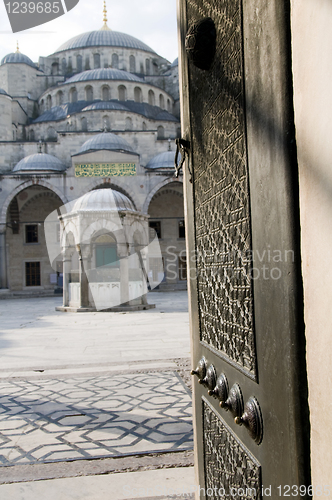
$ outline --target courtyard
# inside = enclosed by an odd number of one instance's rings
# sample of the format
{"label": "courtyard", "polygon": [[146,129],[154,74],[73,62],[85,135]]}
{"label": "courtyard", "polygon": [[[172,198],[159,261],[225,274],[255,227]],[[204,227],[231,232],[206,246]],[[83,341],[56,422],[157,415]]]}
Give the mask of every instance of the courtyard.
{"label": "courtyard", "polygon": [[[142,469],[152,471],[162,468],[166,474],[170,466],[183,472],[173,479],[183,487],[192,483],[192,425],[189,368],[190,346],[187,292],[180,291],[161,293],[155,292],[149,293],[148,300],[157,307],[146,311],[119,313],[110,312],[66,313],[55,311],[55,307],[62,303],[59,297],[13,299],[0,301],[0,490],[8,498],[36,498],[38,489],[48,487],[54,490],[54,481],[71,481],[79,475],[82,480],[106,480],[101,474],[108,473],[113,489],[124,476],[113,472],[130,471],[126,484],[130,486],[134,477]],[[93,498],[88,494],[89,488],[86,483],[80,498]],[[67,485],[65,498],[73,498]],[[124,498],[122,489],[115,498]],[[42,495],[49,498],[47,488]]]}

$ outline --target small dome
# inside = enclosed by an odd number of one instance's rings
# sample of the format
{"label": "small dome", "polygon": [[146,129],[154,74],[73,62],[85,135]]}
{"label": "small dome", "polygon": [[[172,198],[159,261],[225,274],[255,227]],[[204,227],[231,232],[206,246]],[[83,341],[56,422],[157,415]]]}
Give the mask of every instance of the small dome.
{"label": "small dome", "polygon": [[174,169],[174,165],[175,153],[172,151],[169,151],[158,154],[150,160],[146,166],[146,168],[151,169],[157,169],[161,168],[163,169],[172,170]]}
{"label": "small dome", "polygon": [[26,64],[36,69],[37,69],[37,67],[32,61],[29,57],[19,52],[14,52],[16,53],[11,53],[5,56],[1,61],[1,65],[3,65],[7,63],[21,63]]}
{"label": "small dome", "polygon": [[125,195],[117,191],[110,188],[103,188],[101,189],[97,189],[87,193],[78,199],[76,201],[71,212],[102,211],[106,212],[123,211],[136,211],[134,206],[130,199]]}
{"label": "small dome", "polygon": [[93,137],[85,142],[82,146],[79,151],[80,154],[85,152],[103,150],[124,151],[132,153],[134,152],[132,148],[125,139],[114,134],[109,132],[103,132]]}
{"label": "small dome", "polygon": [[36,171],[43,172],[47,171],[60,172],[66,170],[66,166],[57,158],[55,156],[43,153],[38,153],[26,157],[19,161],[15,167],[14,166],[13,172],[20,172],[29,171],[27,172]]}
{"label": "small dome", "polygon": [[65,81],[65,84],[70,84],[78,82],[97,80],[119,80],[132,81],[137,82],[144,83],[143,79],[131,73],[121,70],[110,68],[105,68],[101,69],[88,70],[77,74]]}
{"label": "small dome", "polygon": [[111,30],[98,30],[96,31],[87,32],[74,37],[61,45],[55,53],[73,49],[92,47],[117,47],[142,50],[154,54],[156,52],[147,45],[134,37],[123,33]]}
{"label": "small dome", "polygon": [[172,68],[178,66],[178,58],[176,58],[171,65]]}

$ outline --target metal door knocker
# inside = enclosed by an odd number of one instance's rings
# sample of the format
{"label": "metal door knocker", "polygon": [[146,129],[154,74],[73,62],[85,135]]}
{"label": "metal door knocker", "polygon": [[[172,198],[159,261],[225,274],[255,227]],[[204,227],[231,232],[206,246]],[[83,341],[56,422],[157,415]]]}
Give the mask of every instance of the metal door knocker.
{"label": "metal door knocker", "polygon": [[[190,160],[189,159],[190,142],[180,138],[179,138],[175,140],[177,148],[176,149],[174,164],[175,172],[175,176],[177,179],[179,175],[185,161],[186,157],[188,157],[188,161]],[[189,181],[192,182],[192,174],[188,164],[189,176]],[[179,161],[179,155],[181,155],[181,159]]]}

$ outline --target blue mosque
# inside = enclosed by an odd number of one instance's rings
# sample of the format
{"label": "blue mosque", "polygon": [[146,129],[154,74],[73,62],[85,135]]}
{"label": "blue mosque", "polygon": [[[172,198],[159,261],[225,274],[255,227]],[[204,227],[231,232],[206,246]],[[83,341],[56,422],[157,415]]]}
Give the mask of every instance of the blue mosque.
{"label": "blue mosque", "polygon": [[[133,36],[115,31],[108,26],[106,6],[104,1],[103,25],[100,29],[78,35],[60,46],[50,56],[40,56],[38,62],[34,62],[17,47],[16,51],[3,57],[0,67],[0,294],[49,294],[62,288],[64,259],[70,260],[67,286],[75,282],[78,266],[77,247],[62,242],[62,251],[52,263],[48,254],[44,226],[45,219],[53,212],[92,192],[100,191],[111,188],[117,199],[121,199],[137,223],[141,224],[147,242],[152,231],[157,234],[161,249],[162,263],[151,264],[150,281],[160,282],[160,289],[186,288],[186,267],[182,178],[174,178],[175,139],[180,136],[178,60],[170,62]],[[102,235],[97,232],[91,235],[94,265],[112,265],[106,259],[115,259],[117,242],[115,235]],[[67,305],[74,300],[67,289],[66,294]]]}

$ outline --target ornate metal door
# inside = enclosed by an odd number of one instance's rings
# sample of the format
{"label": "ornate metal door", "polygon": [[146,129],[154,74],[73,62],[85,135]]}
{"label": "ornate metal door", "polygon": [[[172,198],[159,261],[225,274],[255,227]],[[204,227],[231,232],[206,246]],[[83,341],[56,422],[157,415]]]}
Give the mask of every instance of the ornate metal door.
{"label": "ornate metal door", "polygon": [[291,496],[306,498],[310,481],[309,433],[301,271],[300,264],[297,168],[292,99],[289,2],[283,0],[179,0],[180,74],[182,125],[182,154],[188,153],[184,166],[187,240],[190,290],[190,308],[193,352],[195,440],[201,498],[251,498]]}

